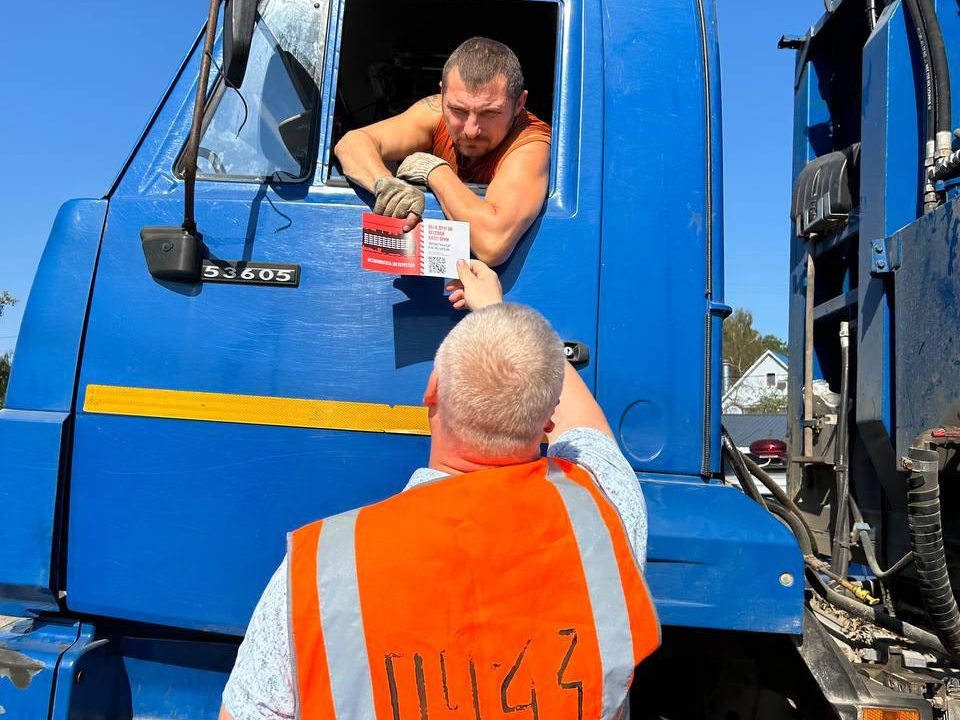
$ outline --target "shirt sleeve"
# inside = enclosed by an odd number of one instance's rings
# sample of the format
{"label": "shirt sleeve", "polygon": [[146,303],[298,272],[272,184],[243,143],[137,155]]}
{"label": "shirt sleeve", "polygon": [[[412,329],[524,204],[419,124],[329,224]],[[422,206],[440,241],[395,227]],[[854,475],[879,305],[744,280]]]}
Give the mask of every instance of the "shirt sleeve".
{"label": "shirt sleeve", "polygon": [[225,688],[222,699],[225,708],[235,720],[288,720],[295,717],[296,703],[293,682],[289,637],[289,618],[287,612],[287,558],[285,558],[269,582],[255,609],[243,641],[239,649],[235,665]]}
{"label": "shirt sleeve", "polygon": [[641,487],[634,472],[614,440],[604,433],[592,428],[581,427],[568,430],[558,437],[548,449],[548,456],[563,459],[581,466],[590,472],[607,495],[620,514],[641,570],[645,572],[647,543],[647,510]]}

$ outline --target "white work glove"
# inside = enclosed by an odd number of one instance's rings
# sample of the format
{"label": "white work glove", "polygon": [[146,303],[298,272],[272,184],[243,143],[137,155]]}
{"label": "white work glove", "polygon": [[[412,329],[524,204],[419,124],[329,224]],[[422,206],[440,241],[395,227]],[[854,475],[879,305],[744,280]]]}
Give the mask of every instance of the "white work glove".
{"label": "white work glove", "polygon": [[432,154],[424,152],[417,152],[408,156],[400,165],[397,172],[397,177],[413,183],[424,185],[428,185],[428,177],[432,171],[441,166],[449,166],[448,162]]}
{"label": "white work glove", "polygon": [[374,213],[381,215],[399,218],[407,218],[409,214],[422,215],[425,205],[425,197],[423,192],[403,180],[387,175],[378,179],[373,187],[376,198]]}

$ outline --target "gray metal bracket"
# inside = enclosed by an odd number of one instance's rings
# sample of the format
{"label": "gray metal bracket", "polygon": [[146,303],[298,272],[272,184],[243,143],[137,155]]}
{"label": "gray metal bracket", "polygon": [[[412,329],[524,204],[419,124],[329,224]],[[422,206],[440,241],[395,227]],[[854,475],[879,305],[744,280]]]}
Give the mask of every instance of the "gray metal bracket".
{"label": "gray metal bracket", "polygon": [[902,247],[900,234],[899,232],[887,238],[878,239],[870,241],[871,251],[871,275],[880,276],[895,272],[901,267]]}

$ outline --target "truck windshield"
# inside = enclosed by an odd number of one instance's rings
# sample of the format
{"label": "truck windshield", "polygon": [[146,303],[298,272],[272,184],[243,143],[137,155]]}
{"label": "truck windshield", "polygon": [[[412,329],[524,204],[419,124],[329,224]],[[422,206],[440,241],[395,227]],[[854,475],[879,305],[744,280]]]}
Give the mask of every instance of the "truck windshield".
{"label": "truck windshield", "polygon": [[[209,180],[230,180],[299,182],[312,177],[316,159],[316,120],[322,75],[327,3],[301,0],[264,0],[260,6],[260,17],[255,31],[246,73],[241,88],[228,88],[222,77],[218,80],[205,117],[198,162],[198,177]],[[182,158],[178,163],[178,174],[181,170]]]}

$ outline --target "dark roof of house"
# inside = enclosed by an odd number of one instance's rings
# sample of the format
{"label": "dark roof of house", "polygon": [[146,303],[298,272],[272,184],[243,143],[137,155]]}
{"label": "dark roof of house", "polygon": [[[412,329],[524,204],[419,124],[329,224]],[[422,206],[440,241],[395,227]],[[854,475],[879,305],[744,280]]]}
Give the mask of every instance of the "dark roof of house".
{"label": "dark roof of house", "polygon": [[736,446],[745,447],[755,440],[772,438],[777,439],[785,439],[787,428],[786,414],[722,414],[722,423],[727,429]]}

